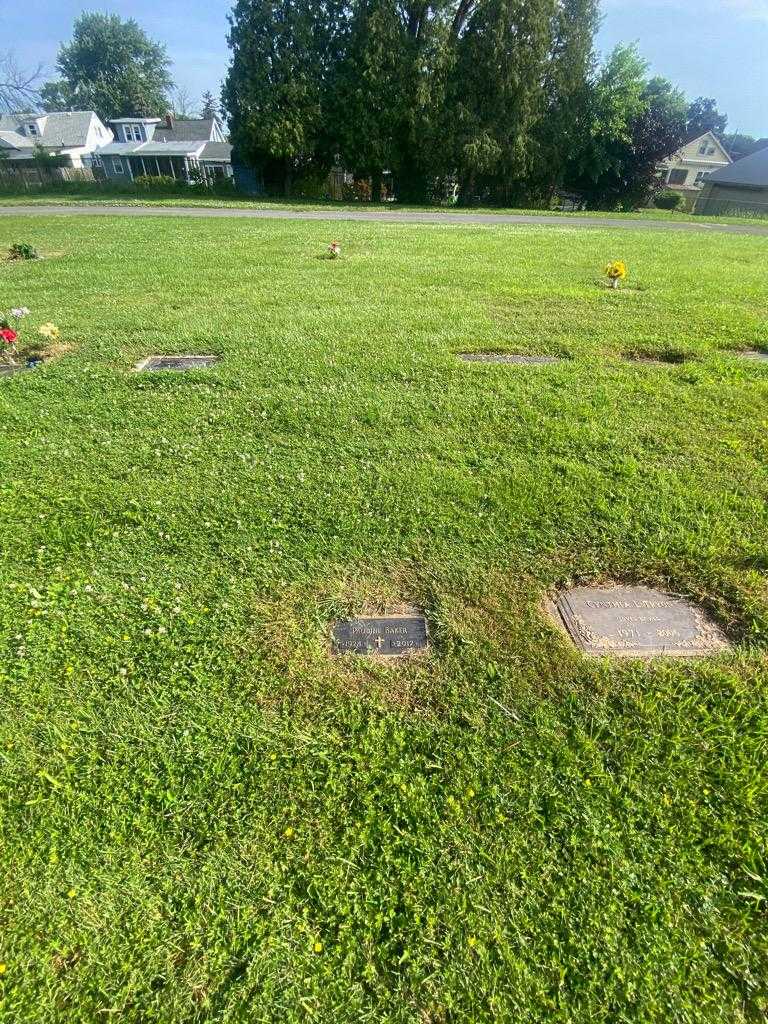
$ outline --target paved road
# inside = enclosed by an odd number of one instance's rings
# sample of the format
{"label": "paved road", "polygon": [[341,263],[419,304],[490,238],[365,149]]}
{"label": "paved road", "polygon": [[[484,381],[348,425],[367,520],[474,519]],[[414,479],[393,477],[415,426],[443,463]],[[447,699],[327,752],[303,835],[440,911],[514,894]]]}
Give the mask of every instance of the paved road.
{"label": "paved road", "polygon": [[694,232],[768,236],[768,226],[713,223],[698,221],[691,222],[582,216],[559,216],[527,214],[459,213],[444,212],[343,210],[331,209],[299,210],[272,208],[127,206],[98,204],[52,205],[0,206],[0,216],[39,215],[87,215],[151,217],[236,218],[333,221],[379,222],[417,224],[522,225],[594,229],[599,228]]}

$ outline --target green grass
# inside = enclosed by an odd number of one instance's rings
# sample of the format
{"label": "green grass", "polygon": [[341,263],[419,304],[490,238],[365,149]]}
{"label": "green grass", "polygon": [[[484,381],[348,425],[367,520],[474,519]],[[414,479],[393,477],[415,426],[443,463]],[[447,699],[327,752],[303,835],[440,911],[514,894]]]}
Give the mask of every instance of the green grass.
{"label": "green grass", "polygon": [[[768,344],[764,277],[768,239],[637,232],[343,224],[341,261],[319,259],[331,237],[323,223],[23,217],[0,220],[0,247],[26,239],[52,258],[0,266],[2,305],[29,305],[34,323],[56,321],[75,351],[39,370],[0,381],[0,793],[0,1020],[10,1022],[294,1022],[353,1024],[763,1022],[767,1011],[768,639],[768,370],[732,351]],[[702,661],[612,662],[583,659],[541,614],[542,596],[570,581],[647,581],[702,600],[733,641],[733,653]],[[402,599],[425,608],[435,644],[428,659],[394,666],[328,657],[329,624],[337,615]],[[216,369],[184,375],[132,373],[139,357],[170,351],[221,353]],[[560,365],[525,367],[459,363],[454,353],[483,347],[565,355]],[[627,259],[633,288],[611,293],[598,280],[609,258]],[[625,361],[626,353],[685,354],[686,362],[662,367]]]}
{"label": "green grass", "polygon": [[234,197],[198,196],[192,193],[181,196],[137,196],[136,191],[83,194],[62,194],[61,189],[48,193],[42,192],[20,193],[16,195],[0,194],[0,206],[31,205],[87,205],[93,203],[100,205],[266,209],[364,211],[448,213],[455,214],[495,214],[545,216],[568,219],[590,217],[629,220],[767,225],[768,216],[748,215],[714,215],[700,216],[690,213],[645,208],[629,212],[597,211],[581,211],[567,212],[519,208],[480,207],[474,208],[423,206],[395,203],[367,204],[326,201],[307,201]]}

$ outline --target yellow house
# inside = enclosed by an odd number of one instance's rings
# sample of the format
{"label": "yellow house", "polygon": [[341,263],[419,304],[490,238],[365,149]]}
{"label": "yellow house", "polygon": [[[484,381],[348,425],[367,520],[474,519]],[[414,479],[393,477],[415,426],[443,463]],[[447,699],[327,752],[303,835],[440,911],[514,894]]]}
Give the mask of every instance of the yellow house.
{"label": "yellow house", "polygon": [[731,164],[730,156],[712,132],[707,132],[687,142],[675,153],[662,162],[659,168],[666,184],[669,188],[693,199],[697,197],[709,174]]}

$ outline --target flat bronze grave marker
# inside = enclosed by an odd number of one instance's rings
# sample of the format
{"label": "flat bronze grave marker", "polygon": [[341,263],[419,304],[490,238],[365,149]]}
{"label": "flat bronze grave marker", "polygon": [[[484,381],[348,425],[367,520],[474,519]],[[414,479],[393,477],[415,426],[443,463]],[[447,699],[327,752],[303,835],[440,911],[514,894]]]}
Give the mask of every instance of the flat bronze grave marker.
{"label": "flat bronze grave marker", "polygon": [[577,646],[587,654],[631,657],[676,656],[700,656],[715,653],[729,647],[725,637],[716,625],[708,619],[700,608],[684,599],[642,586],[614,586],[610,587],[576,587],[559,595],[553,610]]}
{"label": "flat bronze grave marker", "polygon": [[768,351],[758,350],[746,350],[739,353],[742,358],[751,360],[764,361],[768,361]]}
{"label": "flat bronze grave marker", "polygon": [[151,356],[141,361],[135,368],[139,371],[146,371],[150,372],[161,371],[171,371],[180,372],[197,369],[205,369],[217,362],[218,357],[214,355],[166,355],[164,356]]}
{"label": "flat bronze grave marker", "polygon": [[542,355],[531,355],[487,352],[470,352],[468,353],[459,353],[459,358],[464,361],[473,362],[482,362],[506,364],[533,365],[542,365],[553,364],[561,361],[558,357]]}
{"label": "flat bronze grave marker", "polygon": [[334,624],[332,635],[332,649],[334,654],[354,653],[376,657],[400,657],[428,649],[428,636],[426,620],[423,615],[393,615],[377,617],[364,617],[342,620]]}

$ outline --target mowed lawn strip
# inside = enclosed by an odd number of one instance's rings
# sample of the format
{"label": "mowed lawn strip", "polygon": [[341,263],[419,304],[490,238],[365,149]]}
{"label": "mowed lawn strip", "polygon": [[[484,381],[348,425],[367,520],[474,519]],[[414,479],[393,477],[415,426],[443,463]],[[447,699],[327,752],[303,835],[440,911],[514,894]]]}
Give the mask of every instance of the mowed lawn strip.
{"label": "mowed lawn strip", "polygon": [[[30,328],[52,320],[74,351],[40,369],[0,380],[0,785],[0,1020],[185,1024],[206,1021],[424,1022],[755,1022],[768,1013],[766,900],[768,628],[768,369],[734,351],[768,347],[764,269],[768,239],[636,232],[350,224],[38,217],[0,221],[0,249],[27,240],[47,257],[37,263],[0,263],[0,306],[29,306]],[[733,652],[701,661],[611,662],[583,658],[545,617],[544,597],[569,583],[642,582],[698,600],[730,637]],[[426,611],[433,647],[428,657],[388,665],[330,656],[332,621],[405,603]],[[147,355],[197,353],[221,356],[210,370],[139,374],[132,368]],[[484,350],[563,356],[552,365],[463,363],[457,353]],[[628,286],[615,293],[600,278],[609,259],[628,262]],[[341,241],[342,259],[322,258],[332,237]]]}

